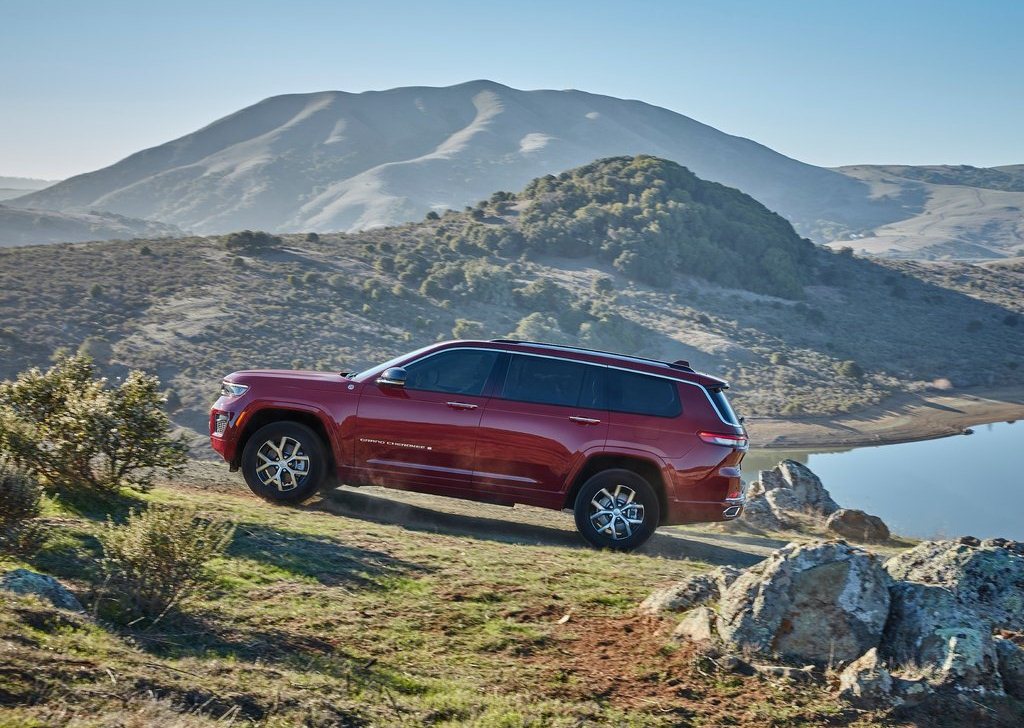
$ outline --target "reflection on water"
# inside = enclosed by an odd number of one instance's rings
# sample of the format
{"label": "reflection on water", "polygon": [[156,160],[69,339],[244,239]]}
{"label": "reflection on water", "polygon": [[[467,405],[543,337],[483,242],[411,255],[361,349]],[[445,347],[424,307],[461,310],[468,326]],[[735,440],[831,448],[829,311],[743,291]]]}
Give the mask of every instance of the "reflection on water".
{"label": "reflection on water", "polygon": [[896,534],[924,538],[972,535],[983,538],[1000,536],[1024,541],[1024,465],[1021,461],[1024,449],[1024,423],[996,423],[973,427],[974,434],[918,442],[832,451],[751,450],[742,464],[747,479],[756,479],[758,470],[772,468],[779,460],[790,458],[805,464],[818,475],[835,500],[844,507],[861,509],[881,517]]}

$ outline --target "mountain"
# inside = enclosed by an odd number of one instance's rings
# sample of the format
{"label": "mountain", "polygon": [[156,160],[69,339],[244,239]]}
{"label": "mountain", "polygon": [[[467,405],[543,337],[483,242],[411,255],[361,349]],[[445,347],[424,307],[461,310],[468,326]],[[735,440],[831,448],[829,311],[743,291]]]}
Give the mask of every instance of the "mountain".
{"label": "mountain", "polygon": [[32,178],[0,176],[0,201],[6,200],[25,195],[28,192],[42,189],[56,183],[56,180],[45,180]]}
{"label": "mountain", "polygon": [[900,201],[907,211],[906,217],[878,226],[835,236],[830,244],[836,247],[849,246],[862,253],[888,257],[924,259],[983,259],[1021,256],[1024,252],[1024,165],[989,168],[962,166],[933,166],[860,165],[837,168],[843,174],[868,184],[873,198]]}
{"label": "mountain", "polygon": [[351,231],[421,219],[429,210],[460,209],[498,190],[518,189],[534,178],[609,156],[649,154],[676,161],[703,178],[741,189],[791,221],[800,233],[822,240],[841,232],[875,227],[907,216],[900,200],[871,197],[868,184],[845,174],[796,161],[748,139],[729,135],[682,115],[646,103],[571,90],[517,90],[489,81],[477,81],[444,88],[412,87],[355,94],[337,91],[277,96],[241,110],[181,138],[135,154],[111,166],[69,179],[16,200],[18,205],[66,211],[100,209],[134,217],[161,220],[206,234],[253,227],[274,231]]}
{"label": "mountain", "polygon": [[0,247],[64,242],[140,238],[158,238],[183,235],[183,231],[173,225],[152,221],[135,219],[107,212],[97,212],[65,213],[48,210],[15,208],[0,203]]}
{"label": "mountain", "polygon": [[1024,384],[1024,338],[1018,334],[1024,315],[1024,266],[1007,260],[981,265],[951,262],[874,261],[812,245],[795,233],[790,224],[742,192],[700,179],[673,162],[642,157],[605,159],[553,176],[536,178],[518,193],[497,192],[470,210],[433,215],[419,222],[353,233],[281,235],[246,231],[223,236],[0,249],[0,379],[48,361],[58,347],[91,351],[110,378],[124,375],[127,366],[157,373],[169,388],[169,405],[178,424],[203,432],[220,377],[237,368],[282,367],[351,371],[439,339],[509,336],[588,346],[672,360],[682,358],[732,381],[735,404],[748,416],[836,413],[876,403],[893,393],[919,392],[941,377],[958,387]]}

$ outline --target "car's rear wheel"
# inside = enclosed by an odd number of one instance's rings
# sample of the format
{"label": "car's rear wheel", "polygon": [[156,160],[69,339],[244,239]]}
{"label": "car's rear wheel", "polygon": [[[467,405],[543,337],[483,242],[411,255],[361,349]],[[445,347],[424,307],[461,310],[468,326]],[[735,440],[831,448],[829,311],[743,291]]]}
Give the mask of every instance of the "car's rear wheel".
{"label": "car's rear wheel", "polygon": [[626,551],[635,549],[649,539],[657,527],[660,519],[660,504],[656,493],[648,481],[633,471],[622,469],[612,469],[597,473],[585,482],[577,495],[574,506],[574,514],[577,527],[583,537],[595,547]]}
{"label": "car's rear wheel", "polygon": [[282,421],[263,426],[248,439],[241,458],[241,469],[247,485],[254,494],[268,501],[282,503],[299,503],[313,495],[327,479],[330,464],[324,444],[316,433],[307,426],[296,422]]}

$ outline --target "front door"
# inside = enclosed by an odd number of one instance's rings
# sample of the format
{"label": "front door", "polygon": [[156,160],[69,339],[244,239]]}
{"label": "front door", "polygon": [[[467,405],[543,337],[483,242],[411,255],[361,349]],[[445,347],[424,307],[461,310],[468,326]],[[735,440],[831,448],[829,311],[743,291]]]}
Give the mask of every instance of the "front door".
{"label": "front door", "polygon": [[408,376],[404,387],[365,383],[358,407],[355,432],[354,462],[357,480],[398,488],[468,490],[471,484],[479,422],[488,398],[484,395],[491,372],[498,357],[498,352],[470,348],[442,350],[405,366]]}
{"label": "front door", "polygon": [[606,367],[574,361],[522,354],[512,354],[501,387],[488,402],[481,423],[477,451],[474,488],[479,494],[505,495],[521,501],[539,505],[557,505],[563,494],[566,477],[587,451],[604,446],[608,429],[608,413],[605,407],[604,382]]}

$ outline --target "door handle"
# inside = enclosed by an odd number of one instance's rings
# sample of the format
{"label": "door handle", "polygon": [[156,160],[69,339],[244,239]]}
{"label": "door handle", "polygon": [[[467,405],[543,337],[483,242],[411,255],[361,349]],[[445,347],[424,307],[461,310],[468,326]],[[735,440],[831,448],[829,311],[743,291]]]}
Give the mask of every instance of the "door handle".
{"label": "door handle", "polygon": [[469,410],[476,409],[478,405],[467,403],[452,401],[446,402],[447,406],[453,409],[464,410]]}
{"label": "door handle", "polygon": [[599,419],[577,416],[570,416],[569,419],[574,422],[585,425],[593,425],[600,424],[601,420]]}

